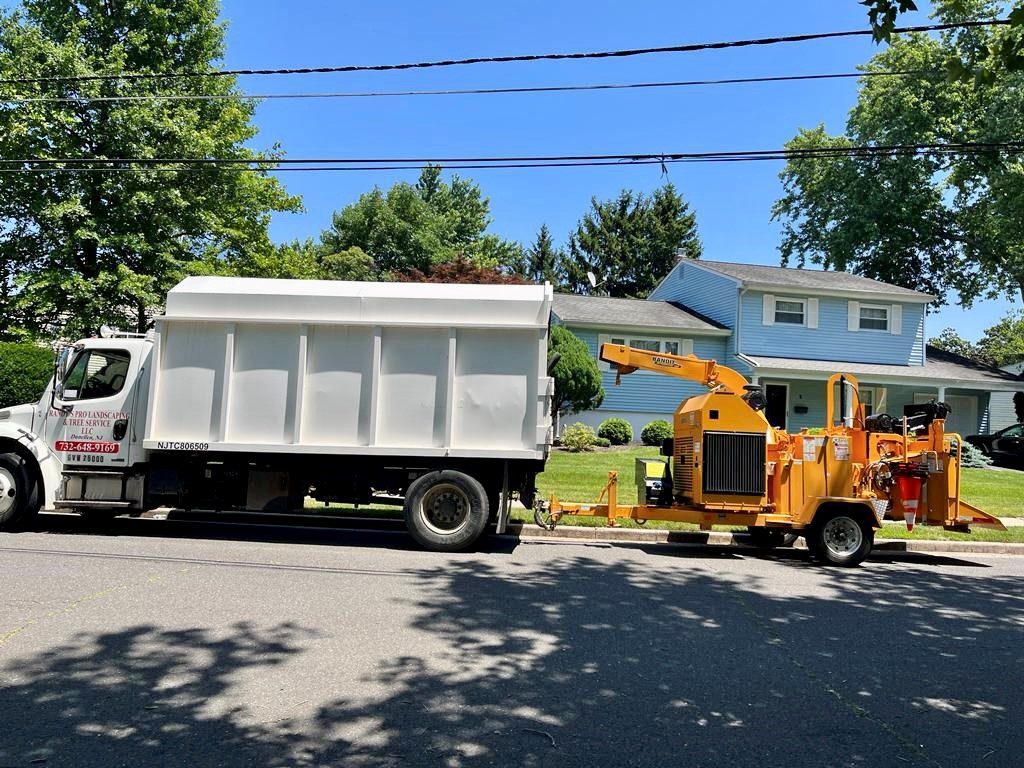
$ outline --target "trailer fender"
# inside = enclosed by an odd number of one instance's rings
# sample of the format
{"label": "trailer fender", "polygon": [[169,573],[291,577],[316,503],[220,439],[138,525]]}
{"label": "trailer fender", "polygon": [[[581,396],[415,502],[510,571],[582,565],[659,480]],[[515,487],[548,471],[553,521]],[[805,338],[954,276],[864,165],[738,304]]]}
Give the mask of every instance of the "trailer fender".
{"label": "trailer fender", "polygon": [[874,529],[881,529],[881,523],[869,499],[855,499],[836,497],[819,497],[808,502],[803,511],[801,518],[802,525],[806,527],[812,525],[819,511],[826,507],[833,509],[839,505],[848,508],[857,508]]}
{"label": "trailer fender", "polygon": [[33,472],[40,489],[40,500],[42,508],[49,509],[53,507],[57,489],[61,480],[62,463],[41,438],[34,433],[19,426],[11,424],[0,424],[0,453],[15,453],[23,457]]}

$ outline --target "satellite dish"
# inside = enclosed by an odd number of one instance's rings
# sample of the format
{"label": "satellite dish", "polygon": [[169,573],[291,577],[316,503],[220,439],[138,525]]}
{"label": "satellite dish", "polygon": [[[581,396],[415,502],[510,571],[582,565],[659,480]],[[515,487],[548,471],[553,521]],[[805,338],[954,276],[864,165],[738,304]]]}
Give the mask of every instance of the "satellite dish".
{"label": "satellite dish", "polygon": [[586,274],[588,281],[592,288],[596,288],[598,284],[596,275],[592,271],[588,271]]}

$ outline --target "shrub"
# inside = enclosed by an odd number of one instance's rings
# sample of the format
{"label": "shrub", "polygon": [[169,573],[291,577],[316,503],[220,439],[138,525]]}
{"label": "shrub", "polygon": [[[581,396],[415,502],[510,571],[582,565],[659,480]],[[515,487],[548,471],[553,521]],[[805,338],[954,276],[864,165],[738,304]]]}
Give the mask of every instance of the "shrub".
{"label": "shrub", "polygon": [[666,420],[655,420],[645,425],[641,432],[641,439],[644,445],[653,446],[661,446],[665,440],[673,437],[673,433],[671,425]]}
{"label": "shrub", "polygon": [[53,353],[50,349],[26,342],[0,342],[0,408],[15,405],[38,402],[52,374]]}
{"label": "shrub", "polygon": [[600,424],[597,432],[598,436],[608,439],[612,445],[624,445],[630,442],[633,437],[633,432],[631,424],[626,419],[616,418],[608,418]]}
{"label": "shrub", "polygon": [[605,448],[609,448],[611,446],[611,442],[606,438],[600,437],[596,437],[594,442],[595,447]]}
{"label": "shrub", "polygon": [[592,428],[585,424],[581,423],[575,423],[565,428],[561,440],[562,447],[572,452],[584,452],[591,451],[596,443],[597,437]]}
{"label": "shrub", "polygon": [[992,464],[992,459],[972,444],[964,442],[962,446],[962,457],[961,466],[967,468],[986,468]]}

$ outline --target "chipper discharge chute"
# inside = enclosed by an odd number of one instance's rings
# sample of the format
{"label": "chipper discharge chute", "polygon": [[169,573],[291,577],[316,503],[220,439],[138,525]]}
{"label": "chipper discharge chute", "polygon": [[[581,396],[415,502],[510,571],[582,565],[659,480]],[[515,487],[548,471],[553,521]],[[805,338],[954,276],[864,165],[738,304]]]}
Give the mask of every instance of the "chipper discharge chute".
{"label": "chipper discharge chute", "polygon": [[[612,472],[598,502],[587,504],[561,502],[556,496],[535,510],[537,524],[553,528],[565,514],[606,517],[611,527],[620,519],[677,521],[696,524],[704,531],[715,525],[747,527],[757,545],[777,546],[794,534],[803,535],[813,556],[826,564],[853,566],[865,560],[884,517],[907,522],[907,526],[933,525],[968,533],[972,525],[1003,529],[999,520],[960,500],[961,435],[944,432],[948,407],[938,402],[899,418],[883,414],[866,417],[855,376],[835,373],[826,384],[827,422],[822,428],[793,434],[772,427],[764,416],[765,398],[759,386],[749,384],[742,375],[711,360],[649,352],[614,344],[603,344],[600,358],[614,366],[619,376],[643,369],[704,383],[710,391],[683,401],[674,414],[673,437],[661,450],[671,462],[662,469],[638,461],[638,505],[618,504],[618,473]],[[658,473],[667,473],[657,484]]]}

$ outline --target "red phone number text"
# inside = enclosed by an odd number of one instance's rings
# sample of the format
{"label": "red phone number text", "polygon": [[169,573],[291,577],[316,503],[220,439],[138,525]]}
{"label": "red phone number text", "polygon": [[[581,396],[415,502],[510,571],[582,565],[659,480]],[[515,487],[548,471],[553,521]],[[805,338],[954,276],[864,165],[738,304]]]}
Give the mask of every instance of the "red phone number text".
{"label": "red phone number text", "polygon": [[119,452],[119,444],[108,442],[57,441],[55,447],[58,452],[90,453],[109,454],[115,454]]}

